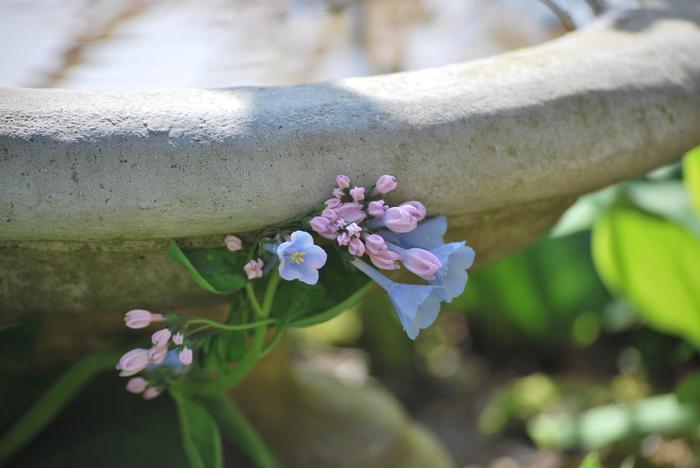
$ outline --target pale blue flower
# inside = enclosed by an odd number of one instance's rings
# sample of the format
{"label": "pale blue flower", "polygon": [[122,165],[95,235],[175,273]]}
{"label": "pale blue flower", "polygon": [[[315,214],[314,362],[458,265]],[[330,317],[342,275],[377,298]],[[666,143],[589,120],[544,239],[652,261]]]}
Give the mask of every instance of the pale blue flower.
{"label": "pale blue flower", "polygon": [[429,327],[436,319],[440,309],[441,298],[448,294],[444,286],[440,285],[421,285],[396,283],[360,259],[354,259],[352,264],[376,282],[387,292],[405,332],[410,339],[415,340],[420,330]]}
{"label": "pale blue flower", "polygon": [[190,366],[186,366],[181,363],[178,356],[179,352],[180,351],[176,348],[169,350],[166,355],[163,361],[159,364],[154,364],[152,363],[147,366],[147,370],[154,370],[160,367],[169,367],[173,369],[176,374],[181,374],[190,370]]}
{"label": "pale blue flower", "polygon": [[289,281],[297,279],[306,284],[314,285],[318,282],[319,276],[318,270],[325,265],[327,258],[327,254],[321,247],[314,245],[313,238],[309,233],[302,231],[296,231],[291,234],[290,241],[282,243],[277,247],[276,252],[280,262],[279,270],[280,276],[284,279]]}
{"label": "pale blue flower", "polygon": [[443,238],[447,230],[447,219],[443,216],[437,216],[421,221],[416,228],[409,232],[401,234],[386,230],[378,232],[385,240],[404,248],[420,248],[428,250],[441,246],[444,242]]}
{"label": "pale blue flower", "polygon": [[441,299],[446,302],[451,302],[453,298],[461,295],[465,288],[468,279],[468,275],[466,270],[472,266],[475,256],[475,252],[462,241],[445,244],[430,250],[440,261],[442,265],[441,269],[435,274],[435,279],[430,281],[430,284],[437,285],[441,285],[445,287],[445,294]]}
{"label": "pale blue flower", "polygon": [[388,231],[378,233],[388,242],[399,245],[404,248],[420,248],[428,250],[440,260],[442,267],[436,274],[435,280],[430,280],[430,284],[445,286],[445,293],[441,300],[445,302],[450,302],[464,291],[468,278],[467,270],[473,263],[475,255],[474,251],[463,242],[459,242],[444,244],[444,238],[447,228],[447,219],[443,216],[438,216],[422,221],[413,231],[403,234],[399,234]]}

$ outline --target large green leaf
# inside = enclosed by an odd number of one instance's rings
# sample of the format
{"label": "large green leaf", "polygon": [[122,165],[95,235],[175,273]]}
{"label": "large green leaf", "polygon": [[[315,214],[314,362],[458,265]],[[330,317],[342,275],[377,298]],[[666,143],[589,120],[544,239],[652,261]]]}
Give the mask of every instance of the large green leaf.
{"label": "large green leaf", "polygon": [[578,468],[603,468],[603,467],[597,454],[595,453],[590,453],[584,458]]}
{"label": "large green leaf", "polygon": [[[55,467],[86,468],[151,468],[155,467],[188,468],[187,458],[181,446],[177,417],[171,399],[164,395],[149,401],[125,391],[126,379],[117,376],[112,360],[108,370],[95,378],[75,396],[50,424],[8,463],[8,467],[36,468]],[[17,404],[15,395],[10,399],[3,395],[3,412],[8,406]],[[24,380],[17,377],[13,382]]]}
{"label": "large green leaf", "polygon": [[661,217],[679,224],[700,235],[700,221],[694,213],[692,203],[682,181],[678,180],[664,180],[649,182],[631,182],[624,185],[624,193],[635,205],[644,211]]}
{"label": "large green leaf", "polygon": [[222,464],[222,450],[220,436],[217,424],[201,402],[188,398],[186,395],[175,390],[171,390],[171,394],[176,405],[184,449],[190,464],[191,468],[220,468]]}
{"label": "large green leaf", "polygon": [[682,336],[692,341],[696,346],[700,346],[700,240],[686,228],[663,219],[642,212],[632,208],[618,207],[599,219],[594,228],[593,239],[593,257],[598,272],[609,288],[630,298],[644,316],[650,325],[662,331]]}
{"label": "large green leaf", "polygon": [[168,252],[173,259],[187,269],[198,284],[212,293],[225,294],[231,294],[245,287],[247,279],[243,269],[245,262],[244,256],[228,251],[225,247],[187,250],[182,249],[172,240],[168,247]]}
{"label": "large green leaf", "polygon": [[29,358],[37,342],[40,337],[43,326],[43,316],[38,316],[23,321],[0,326],[0,369],[16,369],[21,368],[22,364]]}
{"label": "large green leaf", "polygon": [[700,146],[698,146],[685,155],[683,170],[684,170],[684,180],[696,213],[700,217]]}
{"label": "large green leaf", "polygon": [[685,377],[681,381],[676,387],[674,391],[677,398],[680,403],[693,406],[697,408],[700,407],[700,372],[696,371]]}
{"label": "large green leaf", "polygon": [[339,254],[334,249],[327,249],[328,257],[326,265],[319,271],[320,275],[318,284],[312,286],[296,281],[281,281],[272,308],[272,316],[289,322],[291,326],[301,327],[308,326],[327,321],[356,304],[361,298],[370,283],[369,279],[357,270],[343,262]]}
{"label": "large green leaf", "polygon": [[0,464],[6,461],[48,425],[52,420],[75,395],[96,373],[112,367],[118,356],[111,353],[100,354],[96,353],[82,359],[67,370],[47,388],[44,392],[31,406],[26,412],[5,431],[0,439]]}
{"label": "large green leaf", "polygon": [[589,233],[581,232],[566,237],[544,238],[527,248],[471,275],[464,294],[450,304],[452,308],[466,311],[486,332],[490,338],[502,344],[526,341],[528,346],[545,346],[570,339],[575,333],[576,325],[586,313],[595,320],[608,301],[609,296],[597,276],[589,254]]}
{"label": "large green leaf", "polygon": [[[221,331],[210,339],[206,346],[204,356],[203,367],[207,370],[219,370],[225,367],[230,363],[239,360],[244,356],[246,348],[245,349],[247,330],[241,330],[239,331]],[[244,294],[233,295],[226,324],[244,324],[252,315],[251,305]]]}

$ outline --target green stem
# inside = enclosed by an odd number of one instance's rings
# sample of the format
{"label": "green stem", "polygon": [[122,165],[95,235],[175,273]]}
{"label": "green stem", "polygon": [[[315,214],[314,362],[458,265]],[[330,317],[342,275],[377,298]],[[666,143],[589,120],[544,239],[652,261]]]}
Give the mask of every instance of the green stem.
{"label": "green stem", "polygon": [[244,324],[225,324],[215,321],[207,319],[196,319],[189,321],[187,325],[194,324],[205,324],[212,328],[215,328],[223,330],[232,331],[244,330],[256,328],[265,325],[276,323],[278,319],[267,319],[255,322]]}
{"label": "green stem", "polygon": [[216,394],[201,399],[208,411],[216,420],[222,433],[228,440],[242,451],[260,468],[277,468],[279,465],[273,454],[256,431],[230,398],[225,394]]}
{"label": "green stem", "polygon": [[269,281],[263,300],[262,309],[262,317],[268,317],[270,312],[276,291],[279,284],[280,278],[278,271],[275,269],[273,269],[272,276]]}
{"label": "green stem", "polygon": [[[198,386],[192,390],[199,394],[209,394],[224,391],[236,385],[242,380],[261,358],[267,329],[266,325],[260,325],[254,329],[252,342],[244,357],[233,370],[216,382]],[[263,301],[263,306],[260,310],[260,316],[264,318],[268,316],[273,302],[275,293],[279,283],[280,278],[277,270],[273,270],[272,275],[266,289]],[[252,295],[256,303],[258,302],[253,293]]]}
{"label": "green stem", "polygon": [[278,327],[275,332],[272,338],[266,346],[262,350],[260,354],[260,358],[266,357],[277,345],[281,339],[284,335],[285,327]]}
{"label": "green stem", "polygon": [[44,429],[70,400],[93,376],[102,371],[113,368],[120,356],[110,352],[104,352],[90,355],[77,362],[58,377],[30,408],[0,437],[0,466],[6,462],[21,449],[35,436]]}
{"label": "green stem", "polygon": [[208,325],[203,325],[205,326],[198,327],[193,330],[189,331],[188,333],[190,336],[202,331],[206,330],[210,328]]}
{"label": "green stem", "polygon": [[255,294],[255,292],[251,282],[246,283],[246,290],[248,298],[254,310],[255,314],[259,317],[263,317],[262,310],[260,305]]}

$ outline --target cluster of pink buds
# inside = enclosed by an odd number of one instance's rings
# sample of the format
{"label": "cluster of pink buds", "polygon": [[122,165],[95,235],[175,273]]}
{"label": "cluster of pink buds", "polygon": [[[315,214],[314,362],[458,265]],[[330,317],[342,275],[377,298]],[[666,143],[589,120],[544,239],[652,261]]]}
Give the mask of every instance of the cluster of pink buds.
{"label": "cluster of pink buds", "polygon": [[[162,388],[142,377],[132,377],[145,370],[152,370],[162,366],[167,366],[179,371],[182,366],[190,366],[193,358],[192,350],[184,345],[185,337],[182,332],[173,333],[169,328],[163,328],[153,333],[151,337],[152,346],[148,349],[140,348],[133,349],[122,356],[116,366],[122,377],[131,377],[126,387],[129,392],[136,393],[143,393],[144,399],[153,399],[161,393]],[[165,321],[165,317],[160,314],[155,314],[142,309],[128,311],[125,317],[125,323],[127,327],[134,329],[146,328],[153,323]],[[172,343],[173,348],[169,349]]]}
{"label": "cluster of pink buds", "polygon": [[399,269],[399,260],[411,271],[425,279],[432,279],[442,266],[437,257],[427,250],[421,249],[399,249],[387,244],[384,237],[373,232],[389,231],[400,234],[405,234],[414,230],[427,214],[425,206],[420,201],[411,201],[390,207],[382,197],[397,188],[396,178],[391,175],[381,175],[372,189],[367,190],[363,187],[352,186],[349,176],[339,175],[336,179],[337,186],[332,191],[333,197],[325,201],[326,208],[319,215],[312,218],[309,223],[311,229],[324,238],[334,240],[341,246],[346,247],[348,252],[355,257],[368,255],[373,264],[381,269],[388,270]]}

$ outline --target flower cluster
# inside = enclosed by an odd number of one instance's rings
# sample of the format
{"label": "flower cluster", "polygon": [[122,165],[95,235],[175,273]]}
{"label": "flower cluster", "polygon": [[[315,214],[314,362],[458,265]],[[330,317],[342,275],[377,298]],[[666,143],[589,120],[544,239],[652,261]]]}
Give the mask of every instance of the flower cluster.
{"label": "flower cluster", "polygon": [[[474,251],[463,242],[444,243],[443,237],[447,229],[447,222],[443,216],[426,220],[427,210],[420,201],[409,201],[393,207],[386,203],[383,196],[397,188],[396,178],[390,175],[382,175],[370,191],[362,187],[351,188],[350,178],[342,175],[336,178],[337,186],[333,191],[333,197],[324,203],[328,207],[310,221],[311,228],[324,238],[335,240],[341,246],[346,246],[349,254],[355,257],[351,263],[385,289],[409,338],[416,339],[420,330],[429,327],[437,316],[441,302],[449,302],[464,291],[467,280],[467,270],[474,261]],[[399,262],[408,270],[428,283],[423,285],[396,283],[360,259],[366,255],[374,266],[382,270],[394,270],[400,268]]]}
{"label": "flower cluster", "polygon": [[[152,347],[148,349],[140,348],[133,349],[122,356],[116,366],[122,377],[131,377],[126,387],[129,392],[136,393],[142,393],[145,399],[152,399],[156,397],[162,392],[165,382],[169,377],[186,372],[192,362],[193,356],[192,350],[184,345],[185,337],[181,331],[174,334],[169,328],[163,328],[153,333],[151,339]],[[140,309],[128,311],[125,317],[125,323],[127,327],[134,329],[146,328],[153,323],[162,322],[166,320],[165,316]],[[133,377],[142,372],[146,373],[146,378],[140,376]],[[174,348],[170,349],[172,343]]]}
{"label": "flower cluster", "polygon": [[[410,339],[415,339],[420,331],[434,322],[442,302],[449,302],[463,292],[468,278],[467,271],[474,261],[474,251],[463,242],[444,243],[443,237],[447,229],[447,220],[443,217],[427,218],[427,209],[420,201],[410,201],[391,207],[382,197],[397,188],[396,178],[391,175],[382,175],[370,189],[352,185],[349,176],[338,175],[332,197],[324,202],[324,207],[309,218],[307,226],[317,235],[332,242],[351,257],[350,263],[367,275],[387,291],[405,331]],[[274,263],[279,262],[279,275],[286,280],[298,280],[311,285],[316,284],[319,278],[318,270],[325,265],[327,256],[325,251],[315,244],[310,232],[299,230],[283,234],[285,241],[265,245],[266,250],[273,254],[266,268],[264,258],[250,259],[244,269],[249,279],[260,278]],[[365,257],[379,270],[395,270],[403,267],[428,283],[424,284],[404,284],[396,283],[364,261]],[[224,241],[232,252],[241,248],[241,241],[230,234]]]}
{"label": "flower cluster", "polygon": [[[237,331],[251,334],[249,350],[253,360],[262,357],[270,348],[263,348],[269,324],[274,324],[275,333],[268,346],[273,346],[285,326],[293,326],[293,322],[282,323],[279,318],[270,315],[275,292],[279,279],[315,285],[320,281],[319,270],[326,265],[328,248],[337,250],[348,263],[373,280],[387,292],[404,330],[411,340],[435,321],[443,302],[448,303],[464,291],[475,253],[464,241],[445,243],[443,238],[447,229],[446,217],[440,216],[428,218],[426,208],[420,201],[409,201],[392,207],[383,197],[397,188],[396,177],[389,175],[380,176],[373,187],[352,186],[349,176],[339,175],[331,197],[313,212],[265,229],[247,246],[248,252],[245,265],[234,267],[239,275],[244,272],[249,281],[264,278],[276,265],[279,277],[273,276],[266,284],[263,300],[258,299],[256,289],[251,282],[245,283],[246,293],[256,320],[243,323],[221,323],[204,318],[180,317],[174,314],[162,315],[139,309],[128,312],[125,318],[127,328],[143,329],[154,323],[164,322],[164,328],[152,333],[150,349],[138,348],[125,353],[116,366],[122,376],[131,378],[126,386],[128,391],[142,394],[145,399],[155,398],[169,385],[189,370],[193,362],[193,348],[205,351],[217,333]],[[381,272],[403,268],[417,276],[421,283],[398,283]],[[236,253],[244,249],[243,240],[230,233],[223,242],[228,251]],[[227,372],[225,361],[220,369],[219,377]],[[325,287],[334,287],[330,281]]]}

